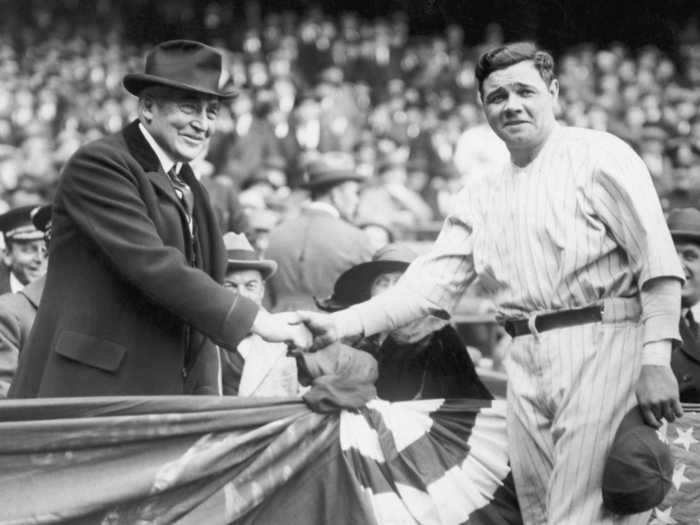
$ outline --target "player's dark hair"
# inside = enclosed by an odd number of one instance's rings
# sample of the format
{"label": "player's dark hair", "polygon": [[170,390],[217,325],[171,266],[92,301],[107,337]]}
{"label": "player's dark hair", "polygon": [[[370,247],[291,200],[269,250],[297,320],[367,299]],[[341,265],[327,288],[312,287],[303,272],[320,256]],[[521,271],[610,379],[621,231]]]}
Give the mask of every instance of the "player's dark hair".
{"label": "player's dark hair", "polygon": [[548,52],[538,49],[534,43],[530,42],[517,42],[504,45],[490,50],[483,53],[477,62],[475,69],[475,76],[477,80],[480,95],[483,96],[483,82],[492,72],[503,69],[518,63],[529,60],[533,61],[535,67],[548,87],[554,77],[554,61],[552,56]]}

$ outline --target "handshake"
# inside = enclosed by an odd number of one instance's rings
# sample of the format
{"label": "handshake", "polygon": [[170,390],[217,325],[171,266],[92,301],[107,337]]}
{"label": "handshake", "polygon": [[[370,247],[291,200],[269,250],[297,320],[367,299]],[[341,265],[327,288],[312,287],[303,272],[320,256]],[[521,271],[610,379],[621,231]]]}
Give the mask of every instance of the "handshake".
{"label": "handshake", "polygon": [[285,312],[273,314],[261,309],[256,317],[252,327],[252,332],[257,334],[264,339],[271,342],[286,342],[290,349],[299,351],[318,350],[338,340],[340,335],[333,319],[329,314],[305,311],[293,312]]}

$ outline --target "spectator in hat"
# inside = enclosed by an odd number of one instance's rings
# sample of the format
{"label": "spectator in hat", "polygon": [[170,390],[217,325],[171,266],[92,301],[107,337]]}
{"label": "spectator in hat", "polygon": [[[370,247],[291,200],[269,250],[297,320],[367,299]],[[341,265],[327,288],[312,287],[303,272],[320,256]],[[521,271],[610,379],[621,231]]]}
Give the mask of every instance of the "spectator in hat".
{"label": "spectator in hat", "polygon": [[694,208],[673,209],[668,217],[668,225],[676,247],[685,275],[685,282],[683,286],[681,299],[682,313],[679,329],[682,341],[680,345],[676,345],[672,351],[671,363],[679,385],[680,396],[681,402],[700,403],[700,331],[697,324],[700,319],[700,211]]}
{"label": "spectator in hat", "polygon": [[[111,395],[175,395],[188,393],[188,377],[195,363],[219,359],[215,344],[233,350],[250,331],[269,338],[301,344],[309,340],[307,334],[278,317],[271,316],[246,297],[231,294],[222,285],[225,272],[225,252],[218,224],[208,197],[188,163],[201,155],[213,131],[222,102],[235,96],[235,92],[219,88],[223,58],[218,51],[197,41],[177,40],[157,44],[146,56],[145,73],[131,73],[122,78],[125,89],[138,98],[138,119],[119,132],[81,147],[66,163],[53,206],[51,262],[42,299],[30,340],[21,354],[10,397],[32,397]],[[218,383],[218,376],[207,379]]]}
{"label": "spectator in hat", "polygon": [[0,229],[3,233],[5,244],[2,265],[0,269],[0,294],[11,292],[19,292],[27,285],[44,275],[46,271],[47,256],[43,233],[35,228],[31,219],[31,213],[38,206],[29,205],[13,209],[0,216]]}
{"label": "spectator in hat", "polygon": [[[446,320],[431,316],[426,316],[394,330],[383,332],[356,342],[352,346],[370,353],[378,362],[378,378],[375,384],[378,397],[392,401],[435,398],[458,398],[493,399],[492,395],[477,376],[474,365],[466,348],[456,331]],[[359,264],[344,272],[337,280],[331,298],[318,301],[319,307],[326,311],[337,311],[362,302],[392,287],[417,255],[410,247],[400,242],[388,245],[376,252],[371,261]]]}
{"label": "spectator in hat", "polygon": [[[223,395],[254,396],[293,396],[299,394],[299,386],[295,359],[287,356],[287,346],[282,343],[269,343],[256,334],[249,334],[239,344],[235,351],[221,350],[222,376]],[[260,307],[265,293],[265,283],[277,270],[277,262],[270,260],[260,259],[244,234],[227,233],[224,237],[228,260],[224,286],[234,292],[251,300]]]}
{"label": "spectator in hat", "polygon": [[[27,340],[30,331],[34,322],[44,288],[45,275],[41,275],[16,293],[7,293],[0,295],[0,398],[6,397],[15,373],[19,354]],[[34,228],[42,233],[47,248],[50,238],[51,204],[33,208],[30,215]]]}
{"label": "spectator in hat", "polygon": [[310,201],[304,205],[299,215],[284,221],[271,231],[267,256],[278,263],[280,270],[269,281],[269,303],[275,311],[283,311],[306,307],[314,308],[314,297],[324,298],[330,295],[334,282],[341,273],[353,266],[371,259],[371,249],[366,235],[352,223],[357,209],[359,184],[363,178],[356,173],[351,155],[332,151],[323,155],[308,167],[307,179],[304,186],[310,193]]}

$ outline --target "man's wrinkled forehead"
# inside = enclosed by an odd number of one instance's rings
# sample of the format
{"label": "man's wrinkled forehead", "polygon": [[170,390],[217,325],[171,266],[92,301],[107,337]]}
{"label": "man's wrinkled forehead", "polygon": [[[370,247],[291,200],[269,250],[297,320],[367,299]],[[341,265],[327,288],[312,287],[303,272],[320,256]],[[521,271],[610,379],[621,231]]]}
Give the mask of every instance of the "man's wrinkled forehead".
{"label": "man's wrinkled forehead", "polygon": [[503,86],[519,84],[524,85],[547,85],[532,60],[525,60],[492,72],[484,79],[483,85],[484,93],[491,89]]}

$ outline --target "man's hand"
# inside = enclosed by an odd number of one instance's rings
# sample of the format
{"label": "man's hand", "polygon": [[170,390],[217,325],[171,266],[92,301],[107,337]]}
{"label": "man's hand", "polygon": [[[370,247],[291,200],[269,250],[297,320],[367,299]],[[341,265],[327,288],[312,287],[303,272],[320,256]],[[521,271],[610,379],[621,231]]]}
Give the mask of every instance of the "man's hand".
{"label": "man's hand", "polygon": [[313,344],[310,349],[314,350],[324,348],[330,344],[339,340],[340,335],[332,317],[328,314],[309,311],[299,311],[297,314],[299,318],[309,329],[313,335]]}
{"label": "man's hand", "polygon": [[311,347],[313,341],[313,337],[311,333],[307,328],[298,315],[292,312],[286,312],[275,314],[271,314],[261,308],[256,317],[252,327],[252,332],[257,334],[267,341],[274,342],[284,342],[292,348],[297,348],[305,350]]}
{"label": "man's hand", "polygon": [[672,370],[668,366],[654,365],[643,365],[636,387],[636,396],[644,419],[647,424],[655,428],[660,428],[662,418],[670,422],[683,415],[679,398],[678,385]]}

